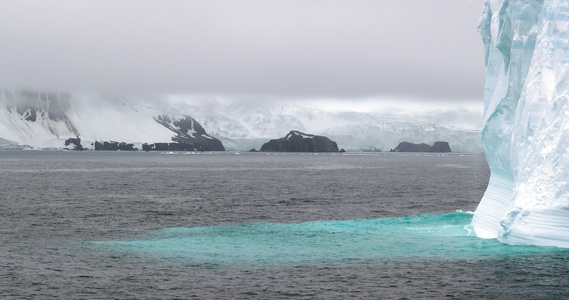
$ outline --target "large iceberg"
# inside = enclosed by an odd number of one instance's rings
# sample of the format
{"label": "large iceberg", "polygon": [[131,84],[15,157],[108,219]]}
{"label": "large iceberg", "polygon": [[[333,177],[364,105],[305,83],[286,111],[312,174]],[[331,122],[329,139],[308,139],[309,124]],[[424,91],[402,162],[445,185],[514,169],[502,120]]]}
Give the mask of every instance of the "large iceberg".
{"label": "large iceberg", "polygon": [[486,192],[473,217],[472,226],[477,236],[485,238],[496,238],[500,241],[510,244],[569,247],[569,0],[486,0],[479,25],[485,48],[487,79],[485,90],[484,126],[481,135],[483,147],[491,170],[491,178]]}

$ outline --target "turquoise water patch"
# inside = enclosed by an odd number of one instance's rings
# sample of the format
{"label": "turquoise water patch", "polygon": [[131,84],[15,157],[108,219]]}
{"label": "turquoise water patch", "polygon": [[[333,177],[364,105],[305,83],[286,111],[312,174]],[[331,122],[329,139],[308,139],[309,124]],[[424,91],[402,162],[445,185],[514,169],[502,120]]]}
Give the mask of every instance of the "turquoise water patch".
{"label": "turquoise water patch", "polygon": [[108,246],[115,250],[137,252],[141,254],[168,259],[183,259],[203,263],[253,264],[299,262],[330,262],[378,260],[457,258],[469,258],[560,250],[552,248],[513,246],[502,244],[493,239],[483,239],[471,236],[468,228],[472,218],[472,213],[457,212],[453,213],[355,220],[321,221],[291,224],[265,222],[213,227],[171,228],[148,232],[136,240],[122,241],[94,242],[95,244]]}

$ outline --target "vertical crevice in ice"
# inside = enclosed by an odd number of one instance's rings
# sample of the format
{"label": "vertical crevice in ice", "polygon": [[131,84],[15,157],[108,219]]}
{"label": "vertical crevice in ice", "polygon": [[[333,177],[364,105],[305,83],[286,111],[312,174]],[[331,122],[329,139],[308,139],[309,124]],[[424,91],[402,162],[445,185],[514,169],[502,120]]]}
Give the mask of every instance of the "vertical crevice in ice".
{"label": "vertical crevice in ice", "polygon": [[526,244],[569,247],[569,138],[569,26],[569,1],[553,0],[486,0],[478,28],[482,36],[485,48],[487,77],[485,99],[484,125],[481,136],[483,147],[492,173],[488,188],[474,216],[472,225],[477,235],[486,238],[496,238],[509,244]]}

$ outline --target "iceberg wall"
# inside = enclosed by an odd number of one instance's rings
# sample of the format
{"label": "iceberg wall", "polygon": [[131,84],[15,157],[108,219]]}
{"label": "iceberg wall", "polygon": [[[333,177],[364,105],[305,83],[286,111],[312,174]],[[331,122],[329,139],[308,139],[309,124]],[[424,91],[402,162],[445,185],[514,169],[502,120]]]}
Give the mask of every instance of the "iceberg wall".
{"label": "iceberg wall", "polygon": [[490,182],[473,218],[472,225],[477,236],[485,238],[496,238],[504,243],[546,246],[569,247],[569,34],[569,0],[486,0],[478,28],[482,36],[485,48],[487,79],[485,90],[484,125],[481,136],[483,148],[491,170]]}

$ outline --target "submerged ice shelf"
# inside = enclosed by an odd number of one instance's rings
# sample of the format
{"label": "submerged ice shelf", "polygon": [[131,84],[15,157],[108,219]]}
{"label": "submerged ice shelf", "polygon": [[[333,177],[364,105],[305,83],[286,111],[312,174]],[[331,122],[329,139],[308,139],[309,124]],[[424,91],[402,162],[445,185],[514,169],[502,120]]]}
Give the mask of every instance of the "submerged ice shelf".
{"label": "submerged ice shelf", "polygon": [[525,0],[486,0],[479,25],[485,47],[487,80],[485,91],[484,126],[482,130],[482,143],[491,171],[489,186],[473,217],[472,225],[476,234],[484,238],[496,238],[500,241],[510,244],[569,247],[569,2],[558,0],[533,1]]}
{"label": "submerged ice shelf", "polygon": [[472,218],[472,213],[456,212],[452,213],[370,219],[331,221],[319,221],[293,224],[273,223],[254,223],[225,226],[182,228],[169,228],[145,233],[135,240],[121,241],[88,242],[90,245],[113,251],[140,254],[161,259],[189,260],[197,264],[258,265],[300,263],[353,263],[368,261],[399,261],[445,259],[469,259],[485,257],[496,257],[504,255],[522,255],[534,253],[548,253],[567,250],[562,249],[516,246],[508,246],[491,239],[480,239],[469,235],[468,228]]}

